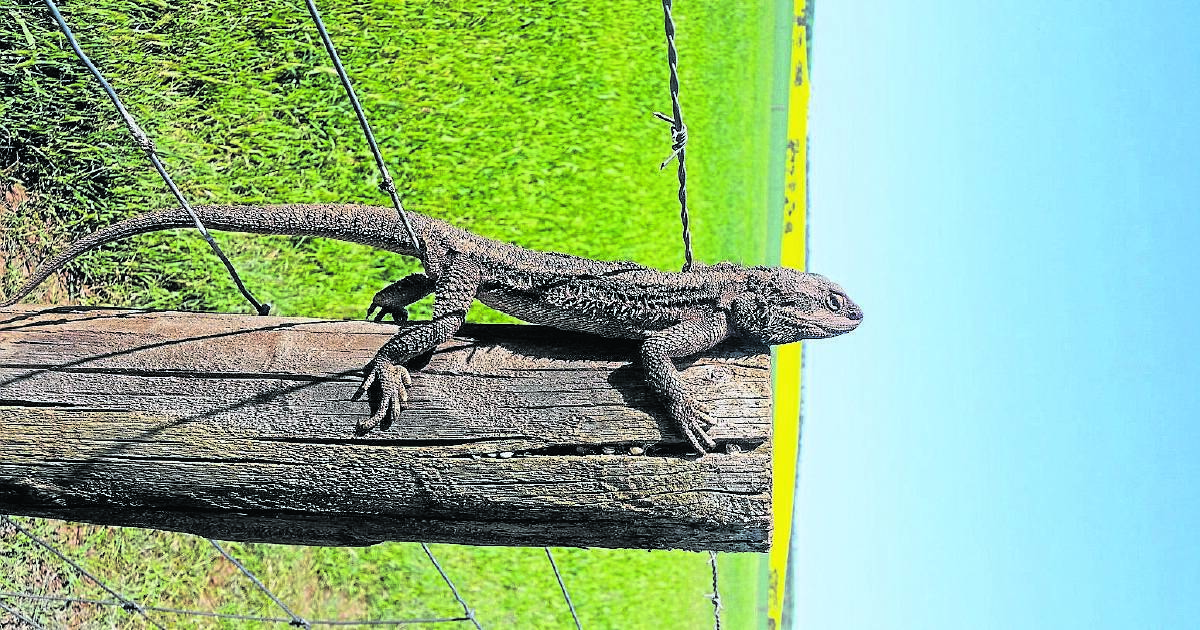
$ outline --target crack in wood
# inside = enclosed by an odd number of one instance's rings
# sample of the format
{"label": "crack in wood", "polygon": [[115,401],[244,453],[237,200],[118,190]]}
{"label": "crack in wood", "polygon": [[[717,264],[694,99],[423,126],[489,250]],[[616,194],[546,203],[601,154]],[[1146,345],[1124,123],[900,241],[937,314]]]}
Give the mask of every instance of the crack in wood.
{"label": "crack in wood", "polygon": [[0,399],[0,407],[19,407],[42,408],[74,408],[78,409],[78,407],[72,403],[59,401],[40,401],[9,399]]}
{"label": "crack in wood", "polygon": [[258,436],[252,439],[257,441],[295,444],[350,446],[374,446],[404,448],[421,448],[437,446],[454,446],[510,440],[536,440],[536,436],[518,435],[489,436],[454,438],[424,439],[391,438],[385,439],[359,438],[317,438],[278,436]]}
{"label": "crack in wood", "polygon": [[7,369],[26,370],[33,372],[75,374],[90,374],[141,377],[167,377],[183,379],[212,379],[231,380],[235,379],[310,382],[341,382],[356,385],[362,378],[361,369],[328,375],[313,375],[277,372],[198,371],[173,368],[156,369],[124,367],[99,367],[95,368],[49,364],[25,364],[6,362],[2,366]]}

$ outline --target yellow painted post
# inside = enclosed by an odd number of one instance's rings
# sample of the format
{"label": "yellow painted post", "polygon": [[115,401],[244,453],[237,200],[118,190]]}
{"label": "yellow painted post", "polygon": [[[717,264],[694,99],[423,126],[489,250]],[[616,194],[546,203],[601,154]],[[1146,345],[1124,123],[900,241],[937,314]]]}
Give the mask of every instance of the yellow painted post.
{"label": "yellow painted post", "polygon": [[[775,356],[775,381],[773,485],[773,540],[768,559],[768,628],[775,629],[782,626],[789,549],[790,545],[800,430],[800,386],[802,358],[801,343],[778,347]],[[811,31],[811,0],[795,0],[792,29],[787,132],[785,190],[782,232],[781,265],[798,269],[806,269],[807,169],[807,116],[809,97],[809,39]]]}

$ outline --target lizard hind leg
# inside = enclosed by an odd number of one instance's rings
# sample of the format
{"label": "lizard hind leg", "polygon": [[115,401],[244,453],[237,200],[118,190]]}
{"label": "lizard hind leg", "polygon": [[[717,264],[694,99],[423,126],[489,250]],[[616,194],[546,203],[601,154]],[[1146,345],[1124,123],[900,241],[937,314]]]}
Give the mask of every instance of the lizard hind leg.
{"label": "lizard hind leg", "polygon": [[[367,311],[366,318],[370,320],[375,313],[374,321],[381,322],[387,315],[391,315],[394,321],[400,322],[408,319],[407,307],[433,292],[435,285],[434,280],[424,274],[411,274],[395,282],[376,293]],[[375,314],[377,308],[379,312]]]}

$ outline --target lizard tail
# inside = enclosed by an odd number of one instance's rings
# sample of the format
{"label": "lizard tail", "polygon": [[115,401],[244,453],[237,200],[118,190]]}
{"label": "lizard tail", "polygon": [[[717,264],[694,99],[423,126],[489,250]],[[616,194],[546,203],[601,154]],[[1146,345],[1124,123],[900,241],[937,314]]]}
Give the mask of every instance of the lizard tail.
{"label": "lizard tail", "polygon": [[[207,228],[215,230],[284,235],[311,235],[359,243],[411,256],[420,255],[407,241],[395,210],[369,206],[316,204],[312,205],[245,206],[195,206],[194,210]],[[133,217],[105,227],[72,243],[68,248],[42,264],[12,295],[0,303],[0,308],[14,305],[73,259],[97,247],[139,234],[168,229],[195,226],[191,216],[181,208],[172,208]],[[426,219],[421,215],[410,212],[409,216],[419,232]]]}

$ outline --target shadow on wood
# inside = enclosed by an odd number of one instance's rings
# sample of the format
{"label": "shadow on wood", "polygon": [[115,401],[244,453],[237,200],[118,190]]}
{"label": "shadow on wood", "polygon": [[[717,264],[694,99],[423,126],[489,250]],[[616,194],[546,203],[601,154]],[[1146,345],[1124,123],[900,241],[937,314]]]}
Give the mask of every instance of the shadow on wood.
{"label": "shadow on wood", "polygon": [[352,427],[368,411],[366,402],[350,402],[366,363],[396,327],[368,322],[68,307],[20,306],[0,312],[0,512],[190,532],[218,539],[325,545],[362,545],[391,540],[497,545],[578,546],[766,551],[770,536],[770,404],[767,348],[754,344],[726,343],[697,359],[679,363],[686,386],[721,422],[710,433],[724,451],[697,460],[643,381],[635,344],[534,326],[468,324],[414,372],[411,406],[390,429],[356,437]]}

